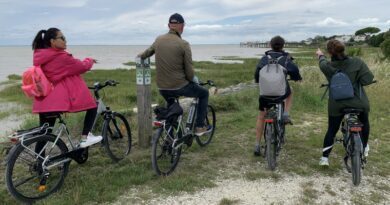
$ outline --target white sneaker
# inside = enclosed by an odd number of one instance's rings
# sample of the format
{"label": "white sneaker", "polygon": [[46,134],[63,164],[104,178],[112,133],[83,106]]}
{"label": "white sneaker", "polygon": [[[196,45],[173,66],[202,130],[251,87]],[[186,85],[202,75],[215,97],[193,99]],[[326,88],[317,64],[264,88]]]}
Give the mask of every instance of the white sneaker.
{"label": "white sneaker", "polygon": [[369,144],[367,144],[365,149],[364,150],[364,157],[368,157],[369,148]]}
{"label": "white sneaker", "polygon": [[90,132],[89,131],[87,138],[85,139],[81,139],[80,142],[80,147],[83,148],[88,147],[101,141],[102,140],[102,136],[95,136]]}
{"label": "white sneaker", "polygon": [[329,166],[329,162],[327,157],[321,157],[319,164],[321,166]]}

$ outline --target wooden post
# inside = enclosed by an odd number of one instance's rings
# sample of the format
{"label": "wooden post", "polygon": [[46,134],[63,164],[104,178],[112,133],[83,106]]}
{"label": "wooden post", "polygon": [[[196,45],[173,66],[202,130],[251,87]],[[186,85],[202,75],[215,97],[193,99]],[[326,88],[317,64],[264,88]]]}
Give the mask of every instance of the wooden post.
{"label": "wooden post", "polygon": [[150,60],[149,58],[142,60],[138,57],[136,60],[136,72],[137,94],[137,103],[138,129],[139,143],[140,147],[144,148],[148,148],[151,143],[152,129],[152,124],[151,101],[151,77]]}

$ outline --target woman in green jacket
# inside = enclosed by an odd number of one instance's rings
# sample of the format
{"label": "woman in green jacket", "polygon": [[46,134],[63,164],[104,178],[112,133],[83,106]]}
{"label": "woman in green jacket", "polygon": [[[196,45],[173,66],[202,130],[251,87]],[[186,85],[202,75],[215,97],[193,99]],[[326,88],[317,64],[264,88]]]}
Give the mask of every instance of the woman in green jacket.
{"label": "woman in green jacket", "polygon": [[365,63],[360,58],[346,56],[344,52],[345,48],[344,44],[337,40],[330,40],[327,44],[327,50],[331,57],[331,61],[328,61],[322,51],[319,48],[316,53],[319,60],[319,66],[321,70],[326,77],[328,81],[337,70],[340,70],[347,74],[351,81],[353,86],[355,95],[353,99],[341,100],[336,101],[331,99],[328,100],[328,129],[324,139],[322,156],[319,164],[322,166],[329,166],[328,158],[333,146],[335,136],[340,126],[343,117],[342,108],[352,108],[361,109],[364,111],[359,115],[359,119],[364,125],[362,129],[362,140],[364,151],[364,155],[368,156],[369,145],[367,144],[370,130],[368,113],[370,109],[368,98],[362,86],[372,84],[374,76]]}

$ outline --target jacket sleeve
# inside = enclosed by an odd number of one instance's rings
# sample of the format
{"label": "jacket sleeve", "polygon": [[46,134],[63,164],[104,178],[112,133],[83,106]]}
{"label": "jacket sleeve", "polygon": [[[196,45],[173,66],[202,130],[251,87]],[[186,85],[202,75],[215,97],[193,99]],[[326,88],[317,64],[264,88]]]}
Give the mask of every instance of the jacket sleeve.
{"label": "jacket sleeve", "polygon": [[292,57],[289,56],[288,55],[286,60],[287,62],[286,68],[287,66],[287,73],[290,77],[291,80],[297,81],[302,80],[298,66],[294,63]]}
{"label": "jacket sleeve", "polygon": [[325,76],[328,80],[328,82],[331,77],[336,71],[336,69],[332,66],[331,65],[329,61],[327,60],[325,56],[320,56],[319,61],[319,65],[320,69]]}
{"label": "jacket sleeve", "polygon": [[361,62],[361,70],[360,68],[357,74],[357,78],[359,83],[364,86],[367,85],[371,84],[374,78],[374,76],[370,70],[369,69],[367,65],[362,61]]}
{"label": "jacket sleeve", "polygon": [[264,67],[268,62],[267,58],[265,57],[267,56],[263,56],[259,61],[259,62],[256,67],[256,69],[254,75],[255,83],[258,83],[259,81],[259,73],[262,67]]}
{"label": "jacket sleeve", "polygon": [[143,59],[145,59],[155,54],[155,46],[156,40],[151,46],[142,53],[140,57]]}
{"label": "jacket sleeve", "polygon": [[82,61],[73,57],[71,54],[66,54],[66,56],[64,59],[64,67],[66,67],[65,72],[65,76],[79,75],[84,73],[88,71],[92,68],[93,64],[94,63],[92,58],[86,58],[83,60]]}
{"label": "jacket sleeve", "polygon": [[184,45],[183,43],[184,57],[184,71],[186,78],[188,81],[192,81],[194,77],[194,72],[192,64],[192,54],[191,49],[189,43],[185,41]]}

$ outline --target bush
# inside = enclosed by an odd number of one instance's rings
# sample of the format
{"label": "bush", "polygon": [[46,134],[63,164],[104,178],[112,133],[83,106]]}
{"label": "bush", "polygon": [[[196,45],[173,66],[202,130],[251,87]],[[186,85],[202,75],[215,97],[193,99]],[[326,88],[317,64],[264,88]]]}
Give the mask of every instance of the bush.
{"label": "bush", "polygon": [[361,47],[351,47],[353,48],[348,48],[347,51],[347,55],[350,56],[360,56],[362,55],[362,51]]}
{"label": "bush", "polygon": [[386,39],[380,46],[384,56],[386,56],[384,57],[390,59],[390,39]]}

